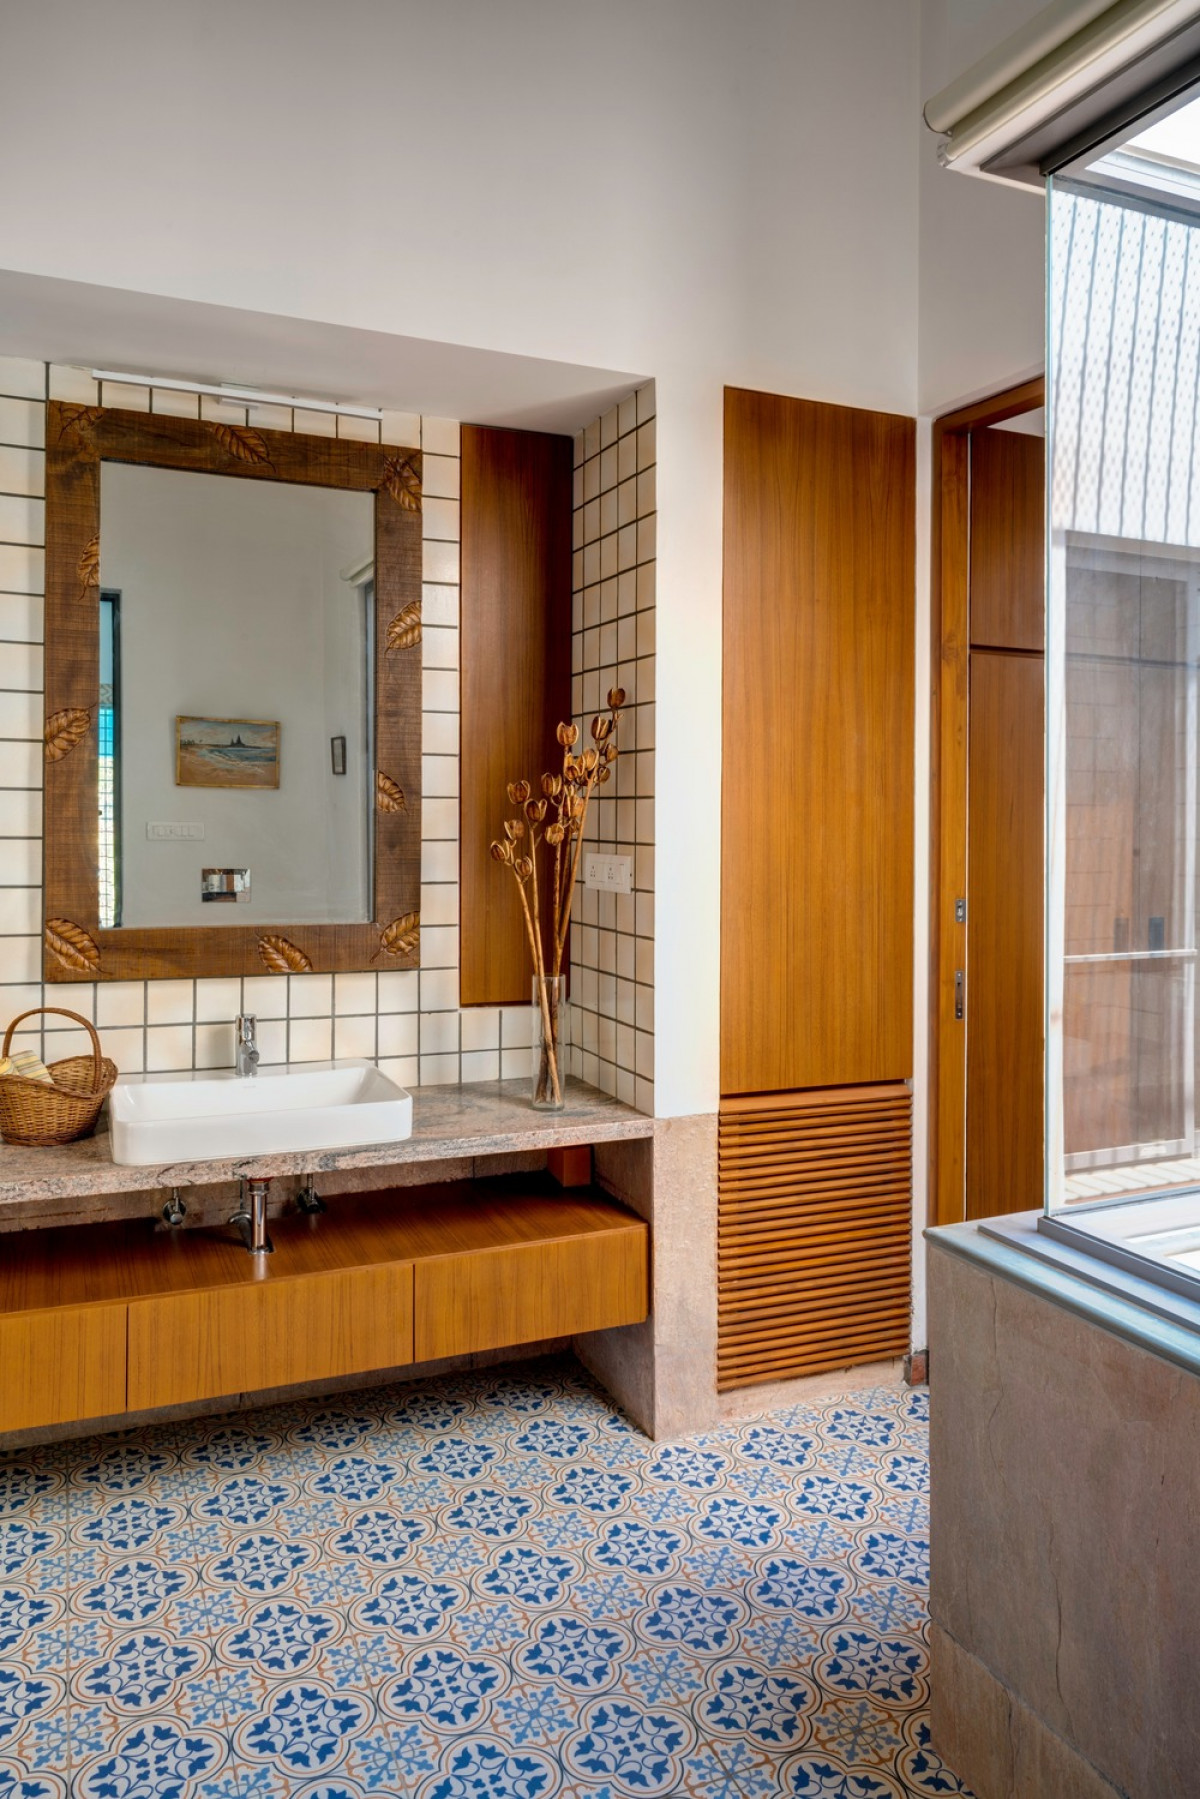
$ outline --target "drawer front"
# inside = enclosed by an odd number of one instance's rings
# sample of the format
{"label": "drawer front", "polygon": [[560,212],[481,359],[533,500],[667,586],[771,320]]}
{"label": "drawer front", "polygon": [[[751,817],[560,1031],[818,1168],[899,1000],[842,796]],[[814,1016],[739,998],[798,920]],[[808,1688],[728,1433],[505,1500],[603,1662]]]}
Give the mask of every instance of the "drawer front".
{"label": "drawer front", "polygon": [[648,1310],[648,1230],[636,1223],[628,1228],[555,1242],[527,1244],[432,1258],[415,1264],[415,1359],[421,1361],[643,1321]]}
{"label": "drawer front", "polygon": [[123,1413],[126,1409],[126,1306],[118,1304],[58,1308],[47,1311],[0,1316],[0,1432]]}
{"label": "drawer front", "polygon": [[228,1395],[407,1364],[413,1359],[412,1264],[404,1263],[239,1286],[135,1301],[129,1305],[129,1360],[128,1405],[131,1410]]}

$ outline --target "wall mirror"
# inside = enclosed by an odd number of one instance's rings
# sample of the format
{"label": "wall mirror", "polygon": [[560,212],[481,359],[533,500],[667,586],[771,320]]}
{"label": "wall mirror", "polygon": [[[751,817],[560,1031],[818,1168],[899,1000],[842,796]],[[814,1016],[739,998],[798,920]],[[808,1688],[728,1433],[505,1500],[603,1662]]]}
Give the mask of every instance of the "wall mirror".
{"label": "wall mirror", "polygon": [[51,982],[415,967],[419,960],[421,689],[421,469],[420,451],[113,409],[51,403],[47,439],[45,735],[45,978]]}

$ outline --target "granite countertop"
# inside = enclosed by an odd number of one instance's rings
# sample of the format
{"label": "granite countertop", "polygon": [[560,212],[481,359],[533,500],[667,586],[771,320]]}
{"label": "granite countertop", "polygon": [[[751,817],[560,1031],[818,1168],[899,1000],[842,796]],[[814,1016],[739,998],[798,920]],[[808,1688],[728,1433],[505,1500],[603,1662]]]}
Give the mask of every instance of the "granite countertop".
{"label": "granite countertop", "polygon": [[132,1167],[113,1163],[106,1116],[93,1137],[63,1146],[35,1149],[0,1143],[0,1207],[37,1200],[81,1197],[173,1187],[198,1187],[246,1177],[260,1178],[478,1156],[647,1137],[654,1132],[650,1117],[580,1081],[568,1080],[566,1108],[557,1114],[532,1110],[527,1080],[413,1088],[413,1131],[407,1140],[370,1146]]}

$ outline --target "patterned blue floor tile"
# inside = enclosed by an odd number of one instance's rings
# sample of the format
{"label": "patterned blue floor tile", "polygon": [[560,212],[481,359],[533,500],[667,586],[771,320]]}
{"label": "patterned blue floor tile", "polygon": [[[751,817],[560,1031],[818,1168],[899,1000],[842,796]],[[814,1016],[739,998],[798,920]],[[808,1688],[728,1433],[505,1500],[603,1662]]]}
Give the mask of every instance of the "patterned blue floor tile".
{"label": "patterned blue floor tile", "polygon": [[725,1425],[701,1439],[656,1445],[639,1434],[569,1360],[94,1437],[0,1458],[0,1799],[655,1799],[910,1799],[917,1794],[969,1794],[929,1747],[925,1609],[928,1533],[925,1394],[886,1389]]}

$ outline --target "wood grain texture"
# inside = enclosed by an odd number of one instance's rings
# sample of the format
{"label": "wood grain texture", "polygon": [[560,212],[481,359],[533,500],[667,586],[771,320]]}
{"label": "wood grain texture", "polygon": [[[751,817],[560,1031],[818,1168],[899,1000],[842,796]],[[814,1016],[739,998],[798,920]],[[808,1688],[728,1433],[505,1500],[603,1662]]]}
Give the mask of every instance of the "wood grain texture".
{"label": "wood grain texture", "polygon": [[911,1097],[906,1085],[895,1083],[724,1100],[718,1126],[718,1386],[722,1391],[901,1355],[908,1348],[911,1244]]}
{"label": "wood grain texture", "polygon": [[929,1112],[930,1118],[929,1185],[931,1221],[941,1225],[965,1217],[966,1167],[966,1033],[964,1021],[955,1018],[954,970],[966,970],[967,926],[955,918],[955,901],[966,898],[970,623],[970,495],[972,434],[1044,405],[1044,382],[1040,377],[942,417],[933,424],[931,665],[933,681],[931,716],[931,828]]}
{"label": "wood grain texture", "polygon": [[412,1306],[413,1268],[401,1263],[268,1281],[132,1302],[128,1319],[128,1408],[134,1410],[403,1365],[413,1360]]}
{"label": "wood grain texture", "polygon": [[973,646],[1044,651],[1044,505],[1045,451],[1042,437],[996,428],[979,428],[971,433],[970,530],[970,638]]}
{"label": "wood grain texture", "polygon": [[547,1151],[547,1172],[560,1186],[567,1189],[589,1187],[592,1180],[592,1150],[590,1145],[573,1145],[552,1148]]}
{"label": "wood grain texture", "polygon": [[912,1072],[912,807],[915,429],[913,420],[740,390],[725,391],[724,714],[722,799],[721,1086],[728,1094],[905,1078]]}
{"label": "wood grain texture", "polygon": [[429,1258],[415,1264],[415,1356],[423,1360],[641,1322],[648,1313],[648,1231],[640,1221],[631,1219],[590,1235]]}
{"label": "wood grain texture", "polygon": [[461,440],[461,585],[460,1004],[529,1004],[532,978],[526,939],[510,874],[490,859],[488,844],[499,835],[506,810],[505,784],[526,777],[537,787],[538,776],[562,763],[554,732],[559,722],[571,718],[571,536],[573,457],[570,437],[464,425]]}
{"label": "wood grain texture", "polygon": [[[422,565],[419,451],[344,440],[219,425],[214,422],[52,402],[47,410],[45,715],[49,721],[86,711],[90,725],[66,754],[48,758],[45,773],[45,916],[81,931],[98,952],[86,978],[110,980],[287,972],[271,940],[282,939],[316,972],[418,967],[419,941],[395,952],[384,941],[388,927],[420,907],[421,659],[419,623]],[[97,808],[97,719],[99,675],[97,552],[102,534],[99,470],[103,460],[375,493],[376,761],[405,792],[406,807],[375,812],[376,849],[372,923],[303,925],[264,922],[250,926],[101,930],[99,923]],[[57,949],[62,931],[47,935],[43,972],[48,982],[78,981],[81,968]],[[405,647],[385,652],[389,626],[408,606],[416,609],[417,635]],[[408,473],[402,481],[394,469],[398,460]]]}
{"label": "wood grain texture", "polygon": [[[641,1321],[648,1308],[648,1229],[633,1213],[593,1193],[562,1194],[547,1176],[533,1175],[334,1197],[322,1217],[289,1216],[272,1222],[273,1256],[252,1258],[231,1234],[204,1229],[163,1232],[145,1221],[26,1232],[6,1239],[0,1272],[0,1430],[140,1409],[405,1364],[414,1357],[414,1292],[423,1357],[459,1351],[428,1346],[452,1341],[470,1351]],[[126,1396],[126,1317],[128,1313],[128,1400]]]}
{"label": "wood grain texture", "polygon": [[0,1316],[0,1432],[122,1413],[126,1408],[126,1314],[124,1305],[112,1305]]}
{"label": "wood grain texture", "polygon": [[1043,1175],[1043,1114],[1044,675],[1042,657],[973,650],[971,657],[969,804],[966,1163],[966,1214],[970,1219],[1029,1209],[1040,1201]]}

